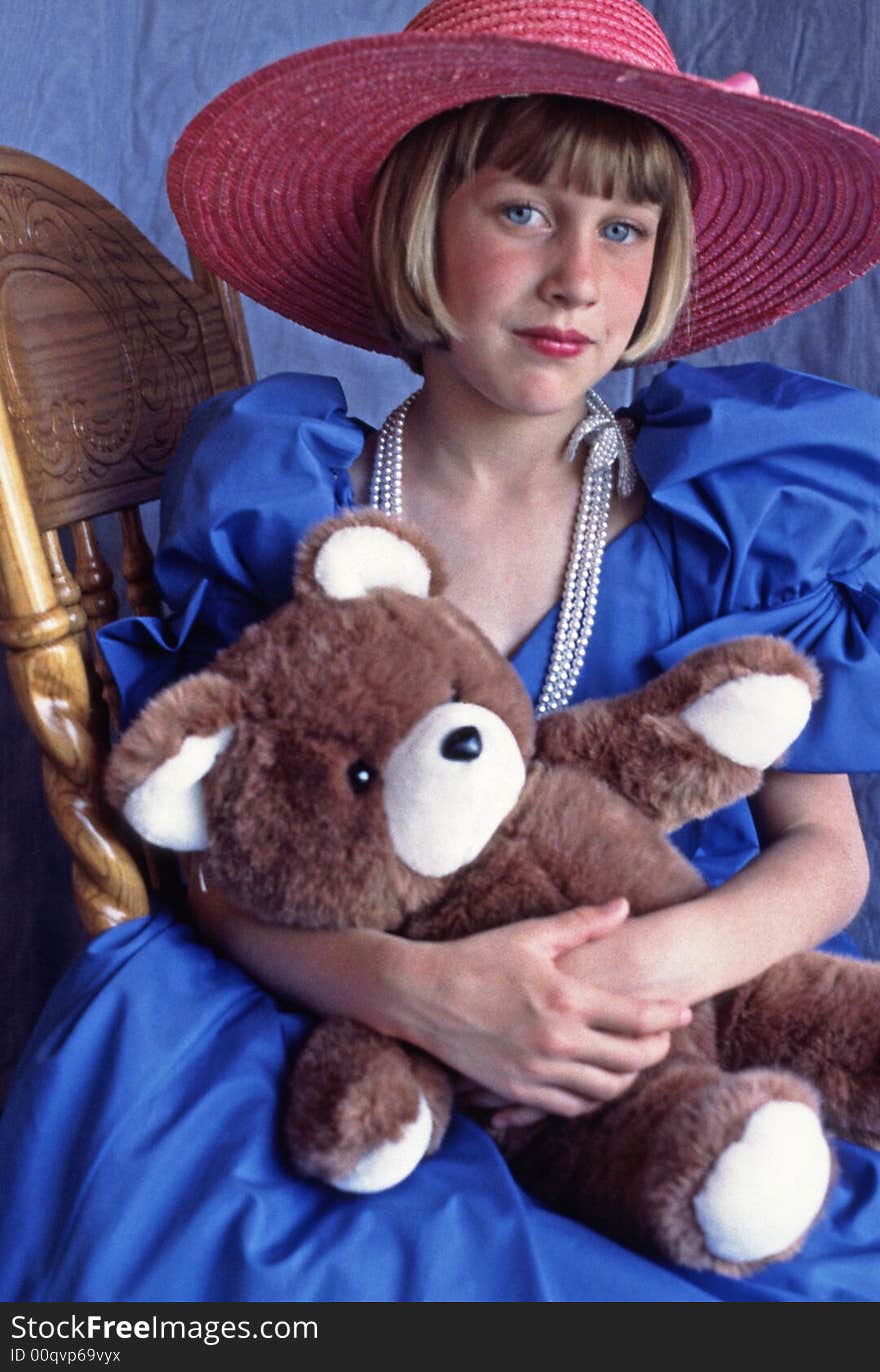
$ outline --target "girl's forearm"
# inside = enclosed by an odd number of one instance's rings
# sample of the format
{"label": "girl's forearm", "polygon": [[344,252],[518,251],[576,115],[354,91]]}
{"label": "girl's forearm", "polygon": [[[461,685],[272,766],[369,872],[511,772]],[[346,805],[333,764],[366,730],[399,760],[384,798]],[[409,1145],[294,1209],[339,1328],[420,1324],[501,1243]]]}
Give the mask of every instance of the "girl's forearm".
{"label": "girl's forearm", "polygon": [[213,889],[205,889],[195,865],[190,874],[188,903],[193,923],[211,943],[281,999],[324,1015],[338,1014],[356,1018],[383,1032],[398,1033],[395,1014],[398,988],[419,976],[412,955],[414,944],[371,930],[315,931],[271,925],[243,914]]}
{"label": "girl's forearm", "polygon": [[749,980],[785,956],[817,946],[848,923],[857,912],[867,887],[867,867],[861,840],[842,846],[839,834],[806,824],[785,834],[724,885],[695,900],[630,921],[606,941],[574,952],[566,961],[566,968],[597,983],[638,995],[665,996],[690,1005]]}

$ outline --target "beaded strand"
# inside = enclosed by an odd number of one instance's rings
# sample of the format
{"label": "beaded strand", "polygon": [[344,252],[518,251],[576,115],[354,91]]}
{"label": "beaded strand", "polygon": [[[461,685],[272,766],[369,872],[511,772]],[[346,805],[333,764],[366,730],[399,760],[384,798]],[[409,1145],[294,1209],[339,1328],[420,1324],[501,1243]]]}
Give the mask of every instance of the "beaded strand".
{"label": "beaded strand", "polygon": [[[595,621],[603,553],[606,543],[613,486],[614,464],[618,463],[618,491],[625,498],[635,489],[636,476],[624,434],[607,404],[592,390],[586,396],[586,415],[569,437],[566,459],[573,462],[583,441],[592,440],[589,455],[585,461],[578,506],[564,582],[561,604],[548,667],[535,709],[537,718],[561,709],[569,703],[576,688]],[[404,453],[404,430],[407,413],[418,392],[414,392],[386,419],[378,434],[370,494],[371,506],[399,519],[403,514],[402,488]]]}

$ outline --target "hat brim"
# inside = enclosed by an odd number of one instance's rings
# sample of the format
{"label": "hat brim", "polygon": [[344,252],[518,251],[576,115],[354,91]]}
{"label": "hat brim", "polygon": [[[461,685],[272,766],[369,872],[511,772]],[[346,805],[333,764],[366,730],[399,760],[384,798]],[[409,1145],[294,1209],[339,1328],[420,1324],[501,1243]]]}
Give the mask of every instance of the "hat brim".
{"label": "hat brim", "polygon": [[248,296],[319,333],[378,352],[394,351],[377,329],[361,269],[361,230],[371,182],[391,148],[414,126],[444,110],[490,96],[553,93],[606,101],[654,118],[678,139],[690,162],[698,263],[688,309],[656,358],[684,355],[765,327],[848,284],[880,261],[880,140],[832,118],[773,98],[741,93],[702,78],[611,62],[566,48],[506,37],[405,33],[343,41],[291,56],[261,69],[221,93],[187,126],[169,162],[168,195],[185,237],[201,261]]}

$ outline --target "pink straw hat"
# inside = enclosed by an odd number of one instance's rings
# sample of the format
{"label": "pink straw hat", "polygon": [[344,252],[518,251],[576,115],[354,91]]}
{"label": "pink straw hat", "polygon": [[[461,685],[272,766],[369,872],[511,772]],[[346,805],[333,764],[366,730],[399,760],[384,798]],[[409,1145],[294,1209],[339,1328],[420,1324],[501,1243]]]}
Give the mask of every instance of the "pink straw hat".
{"label": "pink straw hat", "polygon": [[411,128],[440,112],[485,97],[553,93],[604,101],[651,117],[674,135],[689,161],[697,243],[697,270],[688,311],[657,357],[679,356],[760,329],[850,283],[880,261],[880,140],[827,116],[757,94],[747,78],[716,82],[681,73],[655,18],[635,0],[432,0],[401,33],[338,42],[296,54],[257,71],[216,97],[186,128],[169,162],[169,196],[183,233],[200,260],[248,296],[318,332],[380,353],[394,350],[376,327],[361,268],[361,231],[372,180],[389,151]]}

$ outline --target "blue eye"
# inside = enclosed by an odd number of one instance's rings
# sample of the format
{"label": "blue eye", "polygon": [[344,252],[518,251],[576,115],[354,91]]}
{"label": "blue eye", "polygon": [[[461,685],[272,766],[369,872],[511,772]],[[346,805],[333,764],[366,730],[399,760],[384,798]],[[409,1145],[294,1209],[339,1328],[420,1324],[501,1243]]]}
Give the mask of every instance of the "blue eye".
{"label": "blue eye", "polygon": [[533,206],[526,204],[515,204],[505,207],[503,212],[508,221],[512,224],[519,227],[526,227],[531,225],[534,217],[539,213]]}
{"label": "blue eye", "polygon": [[605,237],[611,242],[620,244],[630,242],[639,234],[635,226],[624,221],[615,221],[606,225],[603,231]]}

